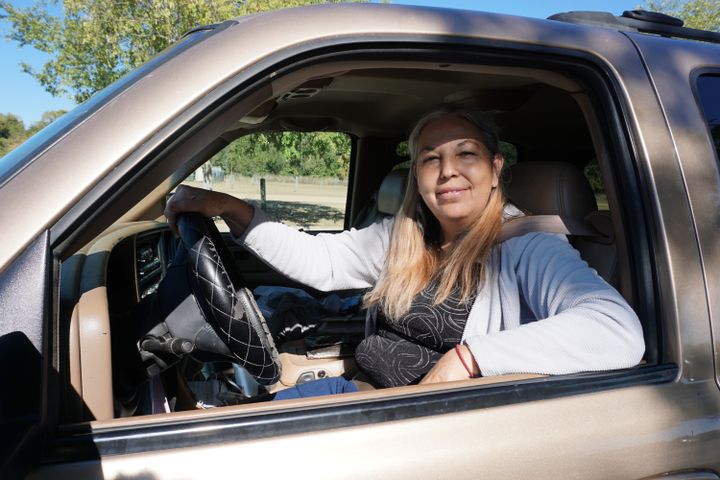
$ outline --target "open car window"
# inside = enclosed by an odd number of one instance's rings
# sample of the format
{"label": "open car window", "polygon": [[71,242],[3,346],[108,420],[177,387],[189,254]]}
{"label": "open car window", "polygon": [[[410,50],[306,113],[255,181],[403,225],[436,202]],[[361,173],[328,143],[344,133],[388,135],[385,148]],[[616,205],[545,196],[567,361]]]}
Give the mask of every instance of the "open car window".
{"label": "open car window", "polygon": [[[348,134],[333,132],[271,132],[248,134],[234,141],[196,169],[183,183],[193,186],[223,192],[248,201],[277,220],[304,230],[341,231],[345,222],[351,152],[351,138]],[[218,227],[227,232],[227,226],[220,221]]]}

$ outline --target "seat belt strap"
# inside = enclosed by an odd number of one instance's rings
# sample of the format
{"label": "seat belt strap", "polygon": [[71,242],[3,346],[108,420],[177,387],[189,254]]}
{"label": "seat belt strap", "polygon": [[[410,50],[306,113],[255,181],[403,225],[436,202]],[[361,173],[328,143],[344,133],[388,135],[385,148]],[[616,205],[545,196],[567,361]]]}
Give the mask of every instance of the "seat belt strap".
{"label": "seat belt strap", "polygon": [[557,215],[531,215],[520,217],[509,220],[504,223],[498,238],[497,243],[501,243],[511,238],[521,236],[533,232],[537,232],[554,233],[566,235],[589,237],[603,237],[604,235],[594,228],[591,223],[583,219]]}

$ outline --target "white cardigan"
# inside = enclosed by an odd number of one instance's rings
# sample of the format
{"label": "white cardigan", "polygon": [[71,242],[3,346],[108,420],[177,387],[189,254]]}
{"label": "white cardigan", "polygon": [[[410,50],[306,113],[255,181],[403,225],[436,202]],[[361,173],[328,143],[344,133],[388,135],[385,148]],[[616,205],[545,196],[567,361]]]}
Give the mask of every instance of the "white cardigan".
{"label": "white cardigan", "polygon": [[[484,376],[518,373],[565,374],[586,371],[599,371],[631,367],[639,363],[644,351],[642,328],[636,315],[621,295],[584,262],[562,234],[530,233],[504,241],[493,257],[494,268],[487,268],[487,277],[473,304],[463,336]],[[382,272],[393,222],[391,217],[359,230],[353,229],[339,233],[311,235],[268,219],[261,210],[256,209],[252,221],[239,241],[273,268],[292,279],[321,291],[368,288],[373,286]]]}

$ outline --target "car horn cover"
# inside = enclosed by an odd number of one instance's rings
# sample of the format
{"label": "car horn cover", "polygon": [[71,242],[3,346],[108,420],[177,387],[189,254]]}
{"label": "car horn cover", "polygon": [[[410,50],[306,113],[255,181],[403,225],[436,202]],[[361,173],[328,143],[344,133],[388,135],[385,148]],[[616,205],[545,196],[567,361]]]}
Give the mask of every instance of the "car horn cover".
{"label": "car horn cover", "polygon": [[281,369],[278,353],[265,321],[250,291],[246,288],[240,286],[241,276],[234,263],[231,254],[211,220],[196,213],[182,214],[178,219],[178,231],[188,253],[191,273],[189,280],[198,302],[206,318],[220,339],[230,350],[233,361],[246,369],[260,384],[267,385],[275,383],[279,380]]}

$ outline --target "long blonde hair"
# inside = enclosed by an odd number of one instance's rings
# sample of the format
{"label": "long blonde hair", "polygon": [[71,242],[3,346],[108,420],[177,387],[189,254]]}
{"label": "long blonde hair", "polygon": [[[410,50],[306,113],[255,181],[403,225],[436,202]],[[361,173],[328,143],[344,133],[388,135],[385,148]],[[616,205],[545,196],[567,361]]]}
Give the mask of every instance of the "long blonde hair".
{"label": "long blonde hair", "polygon": [[470,111],[442,108],[428,113],[417,122],[410,135],[408,142],[411,158],[411,163],[406,192],[400,209],[395,217],[383,273],[373,289],[365,295],[364,302],[366,307],[377,305],[389,320],[400,318],[409,308],[414,297],[432,281],[438,282],[434,300],[435,304],[442,303],[459,283],[462,302],[467,300],[481,287],[487,271],[492,250],[502,226],[503,209],[505,201],[500,182],[491,192],[486,206],[467,231],[460,235],[444,253],[441,248],[441,232],[439,223],[419,195],[417,178],[418,140],[423,129],[430,121],[451,116],[460,117],[476,127],[481,134],[481,139],[493,158],[499,154],[497,134],[493,125]]}

